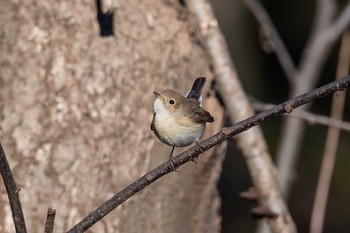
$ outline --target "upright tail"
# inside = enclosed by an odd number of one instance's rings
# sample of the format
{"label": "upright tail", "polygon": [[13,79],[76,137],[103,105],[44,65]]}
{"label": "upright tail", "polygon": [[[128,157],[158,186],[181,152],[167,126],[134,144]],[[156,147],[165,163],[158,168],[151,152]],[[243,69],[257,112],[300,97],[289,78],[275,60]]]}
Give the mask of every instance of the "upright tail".
{"label": "upright tail", "polygon": [[186,98],[191,99],[189,98],[194,98],[199,101],[200,101],[201,97],[201,93],[206,80],[206,78],[204,77],[198,77],[194,82],[191,91],[187,94]]}

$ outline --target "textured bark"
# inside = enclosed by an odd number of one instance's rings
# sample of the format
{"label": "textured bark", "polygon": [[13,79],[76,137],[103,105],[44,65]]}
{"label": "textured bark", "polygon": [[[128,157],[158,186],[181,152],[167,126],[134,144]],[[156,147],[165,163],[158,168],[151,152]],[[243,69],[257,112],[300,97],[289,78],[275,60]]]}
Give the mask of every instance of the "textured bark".
{"label": "textured bark", "polygon": [[[28,1],[24,2],[6,1],[1,2],[0,24],[1,28],[0,73],[0,137],[20,191],[20,196],[26,220],[28,232],[43,232],[48,207],[56,209],[55,232],[64,232],[109,197],[152,168],[166,160],[171,148],[159,142],[149,128],[152,116],[153,90],[172,88],[185,93],[196,76],[203,75],[211,79],[208,57],[192,36],[191,29],[187,24],[186,13],[176,0],[160,1],[120,1],[115,17],[115,27],[116,37],[100,38],[94,1]],[[220,202],[216,189],[225,145],[209,152],[195,164],[188,164],[175,173],[168,175],[132,198],[93,227],[90,232],[220,232],[220,218],[218,213]],[[0,232],[13,232],[13,225],[5,191],[0,185]],[[205,106],[214,116],[217,122],[207,126],[207,135],[219,130],[222,122],[222,111],[213,97],[208,97]]]}

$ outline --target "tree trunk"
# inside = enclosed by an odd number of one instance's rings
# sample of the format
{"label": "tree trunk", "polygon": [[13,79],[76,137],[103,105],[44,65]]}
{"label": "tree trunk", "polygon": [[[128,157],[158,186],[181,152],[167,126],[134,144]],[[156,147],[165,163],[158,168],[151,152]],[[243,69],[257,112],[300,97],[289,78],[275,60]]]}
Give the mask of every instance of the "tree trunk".
{"label": "tree trunk", "polygon": [[[171,88],[186,93],[196,76],[207,75],[206,93],[212,77],[207,56],[195,38],[188,23],[186,11],[176,0],[121,1],[114,16],[114,29],[116,37],[100,38],[96,15],[96,7],[94,1],[3,1],[1,5],[0,24],[1,28],[0,91],[1,141],[20,190],[20,196],[29,232],[43,232],[47,208],[56,209],[55,232],[62,232],[67,230],[112,195],[151,169],[167,160],[171,148],[159,142],[151,130],[153,91]],[[219,213],[220,201],[216,188],[225,149],[223,144],[199,159],[198,164],[191,163],[179,168],[177,173],[171,173],[132,198],[93,227],[90,232],[220,232],[220,218]],[[5,189],[0,185],[0,232],[14,232],[14,229]],[[214,115],[216,121],[207,127],[207,136],[221,128],[223,114],[214,97],[208,97],[204,107]],[[182,151],[176,148],[175,153]]]}

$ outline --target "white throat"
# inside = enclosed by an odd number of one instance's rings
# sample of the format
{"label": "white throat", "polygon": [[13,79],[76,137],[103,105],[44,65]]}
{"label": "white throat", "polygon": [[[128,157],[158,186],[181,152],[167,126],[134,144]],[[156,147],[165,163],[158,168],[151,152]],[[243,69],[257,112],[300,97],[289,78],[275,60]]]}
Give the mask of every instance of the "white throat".
{"label": "white throat", "polygon": [[163,102],[158,98],[154,101],[153,110],[154,108],[154,113],[157,113],[155,114],[159,116],[162,115],[168,115],[170,114],[166,107],[165,107]]}

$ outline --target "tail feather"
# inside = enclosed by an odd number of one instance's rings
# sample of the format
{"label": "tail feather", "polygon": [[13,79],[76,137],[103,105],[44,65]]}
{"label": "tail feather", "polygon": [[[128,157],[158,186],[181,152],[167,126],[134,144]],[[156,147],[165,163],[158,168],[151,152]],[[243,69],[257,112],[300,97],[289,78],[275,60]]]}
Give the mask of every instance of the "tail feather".
{"label": "tail feather", "polygon": [[186,97],[186,98],[191,99],[189,98],[193,98],[197,100],[199,100],[200,99],[202,90],[205,83],[206,79],[205,77],[198,77],[194,82],[194,83],[191,90]]}

